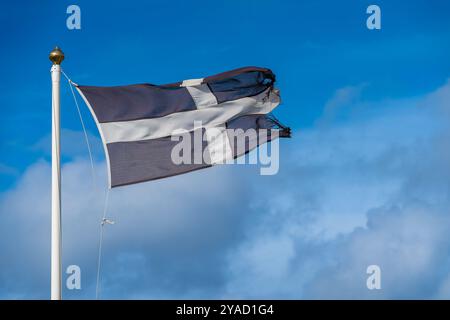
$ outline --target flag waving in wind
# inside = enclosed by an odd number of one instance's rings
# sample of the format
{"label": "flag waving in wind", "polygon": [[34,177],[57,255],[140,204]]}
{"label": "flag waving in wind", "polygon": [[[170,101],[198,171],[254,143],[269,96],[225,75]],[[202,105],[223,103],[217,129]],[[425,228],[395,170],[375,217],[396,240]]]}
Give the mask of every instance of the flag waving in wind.
{"label": "flag waving in wind", "polygon": [[[280,104],[279,91],[274,87],[275,76],[270,69],[255,67],[246,67],[199,79],[192,79],[172,84],[162,85],[141,84],[124,86],[104,87],[77,85],[77,89],[89,107],[99,129],[106,154],[110,188],[172,176],[211,166],[239,157],[260,145],[278,137],[290,137],[290,130],[282,125],[269,113]],[[182,138],[190,138],[192,151],[189,155],[184,149],[182,156],[190,160],[179,163],[173,159],[173,153]],[[205,137],[197,147],[195,141],[197,135]],[[244,148],[238,148],[238,140],[245,140]],[[237,133],[231,137],[229,129]],[[252,134],[248,134],[248,129],[253,129]],[[261,131],[269,133],[261,136]]]}

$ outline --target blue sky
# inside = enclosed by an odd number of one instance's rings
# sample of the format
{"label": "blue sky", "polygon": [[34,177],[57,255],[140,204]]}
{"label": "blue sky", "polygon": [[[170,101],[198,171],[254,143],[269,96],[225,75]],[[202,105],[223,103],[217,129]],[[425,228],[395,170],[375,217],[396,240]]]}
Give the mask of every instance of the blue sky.
{"label": "blue sky", "polygon": [[[47,298],[49,294],[50,161],[51,95],[48,53],[56,44],[67,54],[62,68],[77,84],[110,85],[137,83],[165,83],[204,76],[247,65],[270,67],[275,72],[284,103],[274,113],[294,130],[294,138],[281,143],[281,164],[278,176],[260,177],[255,166],[218,167],[160,181],[112,190],[109,214],[118,222],[106,230],[102,294],[103,298],[370,298],[450,298],[450,239],[446,238],[450,229],[450,158],[448,143],[450,136],[450,36],[449,3],[445,1],[309,1],[123,1],[31,2],[19,5],[3,3],[0,15],[0,33],[2,41],[0,91],[4,110],[0,128],[0,298]],[[82,267],[82,291],[64,291],[66,298],[94,298],[98,224],[104,193],[92,190],[88,158],[78,117],[68,85],[62,83],[62,118],[64,265],[77,264]],[[82,110],[93,144],[98,181],[105,181],[104,156],[95,125],[83,104]],[[383,289],[378,292],[365,289],[366,266],[371,264],[381,265]],[[382,30],[370,31],[365,27],[367,5],[378,4],[382,11]],[[72,3],[81,6],[81,30],[66,29],[66,7]]]}

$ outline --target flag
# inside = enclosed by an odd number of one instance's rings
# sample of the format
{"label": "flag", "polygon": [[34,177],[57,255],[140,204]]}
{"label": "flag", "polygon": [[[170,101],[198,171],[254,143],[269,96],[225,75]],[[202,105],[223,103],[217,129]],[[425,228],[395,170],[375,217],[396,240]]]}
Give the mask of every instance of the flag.
{"label": "flag", "polygon": [[[275,76],[270,69],[255,67],[245,67],[203,78],[186,80],[180,82],[163,85],[141,84],[107,87],[76,85],[78,91],[88,106],[94,118],[102,139],[106,155],[110,188],[168,177],[208,167],[234,159],[275,138],[290,136],[290,129],[284,126],[269,113],[280,104],[279,91],[274,87]],[[190,140],[190,150],[180,150],[180,157],[185,161],[174,161],[174,151],[179,148],[181,140]],[[237,148],[239,140],[245,140],[243,148]],[[248,129],[254,129],[253,134],[248,134]],[[231,129],[238,133],[230,136]],[[269,132],[265,136],[259,132]]]}

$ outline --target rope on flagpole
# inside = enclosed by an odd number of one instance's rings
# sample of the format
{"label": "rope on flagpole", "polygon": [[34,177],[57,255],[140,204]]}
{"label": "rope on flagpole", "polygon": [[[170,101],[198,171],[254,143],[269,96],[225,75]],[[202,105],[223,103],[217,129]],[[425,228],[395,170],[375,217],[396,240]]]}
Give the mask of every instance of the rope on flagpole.
{"label": "rope on flagpole", "polygon": [[[105,200],[104,202],[102,216],[100,224],[100,232],[98,249],[97,264],[96,287],[96,300],[99,300],[100,284],[101,262],[103,242],[104,232],[103,228],[105,224],[114,224],[114,221],[106,218],[107,211],[109,199],[109,188],[106,188]],[[79,86],[70,79],[61,68],[61,72],[65,77],[68,81],[74,100],[77,110],[84,134],[85,139],[87,146],[90,160],[93,185],[94,191],[98,190],[97,189],[96,180],[95,176],[94,163],[90,144],[86,128],[83,120],[81,111],[75,94],[72,86]]]}
{"label": "rope on flagpole", "polygon": [[103,237],[104,231],[104,227],[105,223],[114,224],[114,222],[110,222],[110,220],[106,219],[106,214],[108,205],[109,195],[109,188],[107,188],[106,191],[105,199],[102,218],[100,225],[100,236],[98,250],[97,268],[96,287],[96,300],[100,299],[99,298],[100,288],[100,281],[101,263],[102,251]]}
{"label": "rope on flagpole", "polygon": [[61,68],[61,73],[65,76],[69,83],[69,86],[71,90],[74,100],[78,114],[84,134],[90,160],[91,171],[93,183],[94,191],[97,189],[96,184],[95,172],[94,165],[93,157],[89,140],[86,128],[83,119],[80,108],[73,89],[73,85],[76,85],[66,74]]}

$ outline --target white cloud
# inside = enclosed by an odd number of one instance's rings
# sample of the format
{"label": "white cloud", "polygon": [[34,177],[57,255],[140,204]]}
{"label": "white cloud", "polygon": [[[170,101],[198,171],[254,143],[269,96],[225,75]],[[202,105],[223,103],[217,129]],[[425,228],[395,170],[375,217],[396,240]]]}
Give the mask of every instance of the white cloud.
{"label": "white cloud", "polygon": [[[448,291],[448,254],[450,244],[446,237],[449,231],[450,152],[448,148],[450,83],[433,93],[413,99],[370,102],[360,98],[341,99],[338,110],[318,127],[302,131],[281,143],[282,160],[278,176],[259,176],[255,167],[217,167],[167,179],[111,190],[108,216],[116,221],[115,225],[106,227],[104,251],[102,293],[104,297],[121,298],[319,298],[323,297],[364,298],[443,297]],[[28,168],[15,186],[0,196],[0,253],[3,258],[0,263],[1,297],[47,297],[49,277],[50,167],[48,162],[40,161]],[[78,264],[83,268],[82,292],[65,292],[66,297],[90,298],[94,296],[98,232],[104,192],[92,189],[89,163],[82,156],[87,154],[79,149],[67,155],[75,158],[63,166],[63,198],[64,264]],[[379,264],[382,269],[382,292],[368,291],[365,286],[367,264]],[[339,118],[339,112],[346,112],[346,101],[359,110],[347,119]],[[105,181],[104,163],[96,162],[97,182]]]}
{"label": "white cloud", "polygon": [[[294,153],[281,168],[287,170],[278,177],[276,189],[283,190],[283,199],[296,199],[289,207],[277,205],[279,195],[263,197],[260,208],[270,208],[271,215],[265,215],[258,221],[253,233],[229,259],[230,282],[227,287],[227,296],[249,298],[402,298],[433,297],[449,267],[448,255],[442,254],[450,249],[450,242],[446,236],[450,231],[449,205],[450,160],[448,149],[445,145],[449,132],[449,118],[444,116],[450,109],[450,83],[426,97],[401,101],[389,101],[381,113],[348,121],[336,121],[332,124],[300,132]],[[383,268],[383,291],[369,291],[366,287],[366,267],[371,264],[378,264]],[[280,262],[283,267],[283,277],[278,277]],[[255,253],[262,255],[257,259],[253,258]]]}

